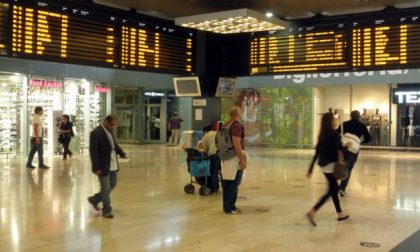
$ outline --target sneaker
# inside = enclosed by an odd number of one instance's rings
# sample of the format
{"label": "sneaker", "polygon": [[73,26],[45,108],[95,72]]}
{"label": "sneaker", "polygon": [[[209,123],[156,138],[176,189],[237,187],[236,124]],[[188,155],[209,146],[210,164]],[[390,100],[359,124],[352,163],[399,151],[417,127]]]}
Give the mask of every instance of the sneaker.
{"label": "sneaker", "polygon": [[111,219],[114,218],[113,214],[111,213],[104,213],[101,215],[105,218]]}
{"label": "sneaker", "polygon": [[88,197],[87,201],[88,199],[88,201],[96,211],[100,211],[100,209],[97,203],[94,202],[92,197]]}
{"label": "sneaker", "polygon": [[26,165],[26,168],[28,168],[32,169],[37,168],[35,166],[31,165]]}
{"label": "sneaker", "polygon": [[40,169],[48,169],[51,167],[44,165],[39,166]]}
{"label": "sneaker", "polygon": [[347,193],[344,191],[343,190],[339,190],[339,195],[342,197],[347,197]]}
{"label": "sneaker", "polygon": [[225,212],[227,214],[236,214],[240,213],[236,210],[233,210]]}

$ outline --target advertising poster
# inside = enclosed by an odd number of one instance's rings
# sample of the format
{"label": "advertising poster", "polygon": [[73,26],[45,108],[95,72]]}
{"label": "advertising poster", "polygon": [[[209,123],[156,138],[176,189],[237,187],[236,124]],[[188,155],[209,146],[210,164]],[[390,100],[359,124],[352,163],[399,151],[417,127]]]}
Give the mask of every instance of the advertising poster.
{"label": "advertising poster", "polygon": [[313,96],[311,87],[286,87],[282,88],[253,88],[239,89],[233,98],[222,98],[222,108],[223,114],[221,119],[225,121],[229,119],[228,113],[230,106],[235,105],[241,107],[241,122],[243,123],[245,131],[245,139],[247,146],[298,147],[307,147],[311,146],[312,126],[312,112]]}

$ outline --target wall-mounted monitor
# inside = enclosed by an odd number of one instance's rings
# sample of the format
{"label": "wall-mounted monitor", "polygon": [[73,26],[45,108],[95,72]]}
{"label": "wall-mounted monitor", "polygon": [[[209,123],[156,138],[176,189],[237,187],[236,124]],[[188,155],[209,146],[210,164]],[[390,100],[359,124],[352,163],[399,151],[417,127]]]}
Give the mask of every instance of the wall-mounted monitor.
{"label": "wall-mounted monitor", "polygon": [[175,91],[177,97],[183,97],[181,96],[188,97],[200,97],[201,95],[201,91],[199,77],[197,76],[193,76],[195,77],[174,77],[173,80]]}
{"label": "wall-mounted monitor", "polygon": [[219,80],[217,89],[215,97],[233,97],[235,90],[236,82],[237,82],[236,78],[230,78],[221,77]]}

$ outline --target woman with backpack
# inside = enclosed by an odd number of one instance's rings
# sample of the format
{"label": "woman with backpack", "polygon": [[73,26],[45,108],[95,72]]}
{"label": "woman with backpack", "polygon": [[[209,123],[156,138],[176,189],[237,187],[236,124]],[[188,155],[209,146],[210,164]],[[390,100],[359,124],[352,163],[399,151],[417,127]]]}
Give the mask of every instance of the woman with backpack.
{"label": "woman with backpack", "polygon": [[320,132],[318,138],[318,142],[316,148],[316,153],[309,168],[307,176],[311,176],[314,164],[318,159],[318,163],[328,182],[328,190],[326,194],[321,197],[317,203],[306,215],[307,218],[312,225],[316,227],[315,216],[316,212],[322,207],[327,200],[331,197],[333,201],[337,214],[337,221],[343,221],[349,218],[349,215],[342,212],[338,195],[339,186],[337,180],[333,175],[335,165],[337,162],[344,163],[343,149],[339,133],[334,129],[336,125],[334,125],[336,121],[333,113],[327,113],[322,116]]}

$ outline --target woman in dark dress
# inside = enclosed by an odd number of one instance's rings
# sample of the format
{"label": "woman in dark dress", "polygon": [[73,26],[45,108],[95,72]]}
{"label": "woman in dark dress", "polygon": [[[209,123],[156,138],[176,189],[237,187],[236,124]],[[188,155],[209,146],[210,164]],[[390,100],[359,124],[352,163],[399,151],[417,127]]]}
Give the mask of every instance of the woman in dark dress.
{"label": "woman in dark dress", "polygon": [[67,160],[67,155],[69,155],[70,159],[73,154],[69,148],[69,146],[71,139],[74,135],[73,130],[73,125],[70,121],[70,117],[68,115],[64,115],[63,114],[61,123],[59,127],[60,137],[64,148],[63,159],[63,160]]}
{"label": "woman in dark dress", "polygon": [[333,201],[337,214],[337,220],[342,221],[348,219],[349,215],[343,213],[341,209],[338,193],[339,189],[337,179],[333,176],[334,166],[336,162],[344,163],[343,149],[339,133],[335,129],[336,120],[333,113],[327,113],[323,115],[321,122],[321,127],[316,148],[316,153],[309,169],[307,176],[310,177],[313,169],[314,164],[318,159],[318,163],[328,182],[328,192],[320,198],[318,202],[306,215],[309,221],[312,225],[316,226],[315,220],[314,218],[316,213],[327,200],[331,197]]}

